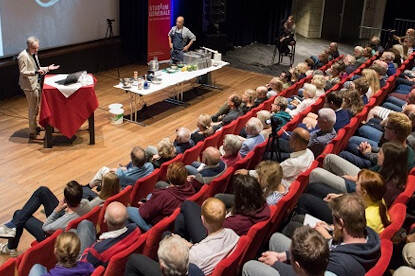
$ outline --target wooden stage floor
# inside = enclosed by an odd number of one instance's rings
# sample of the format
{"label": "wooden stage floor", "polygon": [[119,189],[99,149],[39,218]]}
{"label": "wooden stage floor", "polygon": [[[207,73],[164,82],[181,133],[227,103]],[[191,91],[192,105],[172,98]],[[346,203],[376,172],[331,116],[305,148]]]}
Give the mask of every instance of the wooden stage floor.
{"label": "wooden stage floor", "polygon": [[[86,184],[101,166],[116,167],[120,162],[125,163],[129,160],[129,153],[132,147],[138,145],[144,147],[151,144],[155,145],[161,138],[168,137],[174,139],[175,131],[180,126],[187,127],[192,130],[196,128],[196,120],[199,114],[204,113],[213,114],[231,93],[241,93],[248,88],[255,88],[268,82],[271,76],[240,70],[228,66],[213,73],[215,82],[224,90],[197,90],[197,95],[187,102],[191,104],[186,107],[160,105],[154,106],[154,113],[151,106],[147,113],[152,113],[152,117],[145,120],[147,126],[143,127],[135,124],[125,123],[119,126],[115,126],[110,123],[110,115],[107,110],[110,103],[117,103],[128,104],[128,95],[112,86],[118,82],[115,70],[95,74],[97,79],[96,92],[100,104],[95,114],[96,145],[88,146],[89,138],[87,131],[81,131],[76,134],[77,138],[72,145],[63,143],[50,149],[43,148],[43,143],[28,143],[27,105],[24,96],[0,102],[0,224],[8,221],[12,216],[14,211],[22,207],[24,203],[39,186],[47,186],[60,198],[66,181],[75,180],[82,184]],[[144,75],[146,67],[140,65],[120,67],[121,76],[130,76],[135,69]],[[19,253],[28,248],[33,238],[25,231],[18,249]],[[44,216],[39,210],[36,216],[44,220]],[[0,264],[8,258],[0,255]],[[87,123],[82,127],[86,129]]]}

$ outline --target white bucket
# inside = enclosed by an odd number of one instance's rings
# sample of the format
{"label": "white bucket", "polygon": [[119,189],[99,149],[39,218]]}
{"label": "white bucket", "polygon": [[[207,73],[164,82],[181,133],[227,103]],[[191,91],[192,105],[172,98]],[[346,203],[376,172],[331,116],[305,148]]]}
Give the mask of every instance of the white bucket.
{"label": "white bucket", "polygon": [[112,109],[122,109],[123,105],[118,103],[113,103],[115,104],[111,104],[107,107],[111,110]]}
{"label": "white bucket", "polygon": [[112,115],[111,119],[111,123],[115,125],[121,125],[123,122],[124,109],[120,108],[116,109],[117,108],[112,108],[114,109],[110,109],[109,111]]}

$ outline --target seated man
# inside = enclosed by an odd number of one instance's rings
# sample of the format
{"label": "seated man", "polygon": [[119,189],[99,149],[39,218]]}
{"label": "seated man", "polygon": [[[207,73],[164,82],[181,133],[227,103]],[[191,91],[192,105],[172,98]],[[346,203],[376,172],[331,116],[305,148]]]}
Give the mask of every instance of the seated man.
{"label": "seated man", "polygon": [[325,273],[329,260],[330,253],[328,243],[318,231],[308,226],[304,226],[296,229],[292,238],[290,247],[287,251],[287,261],[285,262],[274,259],[279,255],[284,256],[285,252],[281,253],[270,251],[263,253],[258,262],[253,260],[246,263],[243,268],[243,276],[254,275],[282,275],[323,276],[330,276],[330,273]]}
{"label": "seated man", "polygon": [[387,63],[388,67],[386,74],[389,76],[391,76],[395,74],[396,73],[396,69],[394,63],[395,56],[392,52],[386,51],[384,51],[380,59],[385,62]]}
{"label": "seated man", "polygon": [[232,94],[228,99],[227,106],[228,106],[228,110],[224,113],[216,117],[216,115],[212,116],[212,121],[215,122],[214,127],[215,131],[221,127],[230,123],[234,120],[236,119],[243,114],[240,108],[242,101],[241,97],[240,96],[236,94]]}
{"label": "seated man", "polygon": [[132,149],[131,154],[131,162],[126,166],[119,166],[121,167],[111,169],[107,167],[102,167],[96,174],[88,184],[91,189],[96,186],[100,187],[101,185],[103,176],[110,171],[115,172],[119,179],[121,188],[125,188],[130,185],[134,185],[137,180],[150,174],[154,169],[153,165],[149,162],[146,162],[146,156],[145,152],[142,148],[137,146]]}
{"label": "seated man", "polygon": [[[239,236],[231,229],[224,227],[226,212],[225,204],[221,200],[214,198],[208,198],[203,203],[201,207],[192,202],[186,201],[183,205],[187,203],[199,209],[197,216],[198,219],[192,219],[192,216],[186,217],[183,220],[190,219],[190,221],[184,223],[185,230],[184,232],[188,234],[187,238],[189,238],[193,244],[189,244],[190,248],[189,257],[189,262],[194,264],[200,268],[206,276],[207,275],[211,274],[216,265],[231,252],[239,240]],[[181,221],[181,219],[176,220],[175,230],[176,232],[177,220]],[[196,214],[198,212],[192,212]]]}
{"label": "seated man", "polygon": [[182,127],[176,130],[176,138],[174,141],[174,145],[176,149],[176,154],[184,153],[186,150],[194,146],[194,142],[191,139],[191,133],[189,129]]}
{"label": "seated man", "polygon": [[328,51],[327,52],[329,56],[329,60],[332,60],[338,58],[340,56],[338,48],[338,46],[337,42],[331,42],[329,45]]}
{"label": "seated man", "polygon": [[256,92],[255,107],[258,106],[264,102],[268,99],[267,96],[268,91],[267,87],[263,86],[260,86],[256,88]]}
{"label": "seated man", "polygon": [[247,138],[243,141],[242,146],[239,152],[242,158],[246,156],[250,151],[254,149],[256,145],[260,144],[265,141],[264,136],[260,133],[263,129],[263,125],[259,119],[255,117],[251,117],[248,121],[245,128],[247,136]]}
{"label": "seated man", "polygon": [[270,98],[279,94],[283,89],[283,83],[279,78],[275,77],[270,80],[270,81],[266,86],[268,90],[267,94],[267,98]]}
{"label": "seated man", "polygon": [[124,275],[127,276],[166,276],[177,275],[200,276],[204,276],[203,272],[194,264],[189,261],[189,243],[179,236],[174,234],[165,237],[160,242],[157,253],[159,262],[157,262],[146,256],[139,254],[134,254],[129,256]]}
{"label": "seated man", "polygon": [[[8,242],[0,243],[0,254],[5,254],[13,256],[17,255],[17,248],[24,229],[25,229],[35,237],[38,242],[42,241],[55,231],[59,229],[65,229],[69,222],[87,213],[91,210],[88,200],[82,198],[83,193],[82,186],[75,181],[71,181],[66,184],[63,192],[64,196],[60,201],[47,187],[39,187],[25,204],[22,209],[18,210],[13,214],[13,218],[7,223],[0,226],[0,238],[8,238]],[[43,205],[46,217],[46,221],[42,222],[32,215]]]}
{"label": "seated man", "polygon": [[344,59],[344,62],[346,66],[345,71],[348,75],[350,74],[356,70],[358,66],[356,66],[356,58],[354,56],[350,55],[346,55]]}
{"label": "seated man", "polygon": [[[318,223],[315,228],[324,238],[329,240],[329,251],[328,264],[326,270],[331,275],[365,275],[377,262],[380,257],[380,239],[376,232],[370,228],[366,227],[365,208],[362,202],[356,195],[347,194],[336,198],[330,202],[333,218],[333,236],[329,234],[330,227],[324,223]],[[294,241],[279,233],[275,233],[271,238],[269,244],[270,251],[263,253],[260,262],[256,261],[250,261],[243,266],[243,276],[258,275],[297,275],[294,269],[282,264],[291,260],[296,256],[295,251],[289,250],[297,245],[298,240]],[[321,267],[309,262],[309,266],[316,269]],[[299,241],[302,244],[304,240]],[[324,275],[320,273],[315,275]]]}
{"label": "seated man", "polygon": [[292,133],[289,140],[289,147],[294,151],[289,154],[289,158],[288,158],[280,164],[283,169],[283,176],[282,183],[287,189],[291,184],[298,176],[309,168],[314,160],[314,156],[312,151],[307,148],[310,140],[310,135],[308,131],[304,129],[300,128],[296,128]]}
{"label": "seated man", "polygon": [[125,206],[119,202],[111,202],[107,208],[104,217],[104,221],[108,228],[108,232],[102,233],[97,240],[96,235],[96,229],[94,224],[88,220],[84,220],[80,222],[77,228],[77,233],[81,242],[81,252],[83,252],[81,260],[92,264],[95,268],[101,265],[105,267],[107,266],[111,257],[132,245],[137,241],[140,235],[140,231],[135,224],[131,224],[127,225],[127,210]]}
{"label": "seated man", "polygon": [[327,144],[331,142],[331,141],[337,134],[334,128],[334,124],[336,123],[336,115],[333,109],[329,108],[323,108],[318,111],[317,125],[317,129],[310,133],[310,139],[308,147],[313,153],[315,157],[319,156],[323,151]]}
{"label": "seated man", "polygon": [[[156,188],[147,201],[139,201],[140,208],[132,207],[128,207],[127,210],[129,218],[132,221],[144,232],[148,231],[151,227],[166,217],[172,214],[176,208],[178,208],[183,201],[195,193],[193,186],[187,181],[187,172],[183,163],[176,162],[169,165],[167,171],[167,182],[161,183],[157,183]],[[164,186],[164,188],[157,188]]]}
{"label": "seated man", "polygon": [[213,147],[209,147],[204,150],[202,157],[202,163],[198,162],[194,162],[190,165],[186,165],[186,168],[189,175],[188,180],[190,181],[197,191],[205,184],[208,184],[212,181],[217,177],[221,175],[226,171],[227,167],[224,161],[221,160],[221,156],[219,150]]}

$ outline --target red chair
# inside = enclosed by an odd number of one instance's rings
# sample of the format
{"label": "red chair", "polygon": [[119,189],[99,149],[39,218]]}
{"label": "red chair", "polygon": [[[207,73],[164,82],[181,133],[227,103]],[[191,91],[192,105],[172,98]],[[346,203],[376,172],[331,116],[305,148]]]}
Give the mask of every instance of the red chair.
{"label": "red chair", "polygon": [[195,161],[197,161],[202,150],[203,144],[202,140],[200,143],[199,141],[196,145],[189,149],[184,152],[182,162],[186,165],[188,165]]}
{"label": "red chair", "polygon": [[159,176],[159,180],[165,181],[166,179],[167,170],[169,165],[175,162],[182,162],[183,156],[183,154],[178,154],[176,157],[171,160],[168,161],[163,163],[160,168]]}
{"label": "red chair", "polygon": [[217,194],[219,193],[223,193],[225,192],[232,177],[234,172],[234,168],[230,167],[220,176],[214,179],[212,182],[204,186],[208,186],[206,197],[206,198],[213,197]]}
{"label": "red chair", "polygon": [[234,121],[223,127],[221,131],[222,135],[219,141],[218,146],[219,148],[223,143],[223,141],[226,135],[229,134],[233,134],[237,125],[237,121]]}
{"label": "red chair", "polygon": [[95,225],[97,225],[99,215],[101,208],[101,206],[96,206],[90,211],[86,214],[70,222],[69,223],[65,229],[65,231],[69,231],[71,229],[76,229],[79,223],[84,220],[88,220],[92,222]]}
{"label": "red chair", "polygon": [[173,230],[174,224],[174,220],[175,222],[176,218],[180,212],[180,208],[177,208],[173,213],[173,214],[168,217],[165,218],[152,227],[147,233],[147,237],[145,243],[142,253],[143,254],[153,259],[156,259],[157,255],[158,246],[161,239],[163,233],[168,230]]}
{"label": "red chair", "polygon": [[[147,235],[145,234],[139,237],[136,243],[135,243],[131,246],[123,251],[120,252],[111,257],[111,258],[106,269],[103,275],[106,276],[113,276],[124,275],[125,270],[125,266],[127,262],[129,256],[135,253],[139,253],[142,249],[145,243],[145,242]],[[98,274],[101,275],[103,274]]]}
{"label": "red chair", "polygon": [[204,150],[209,147],[217,147],[222,136],[222,132],[221,131],[217,131],[216,133],[208,137],[203,141],[203,145],[202,149],[200,153],[200,159],[202,159],[202,155]]}
{"label": "red chair", "polygon": [[203,185],[201,189],[195,194],[187,199],[187,200],[192,201],[196,203],[201,206],[205,199],[206,201],[208,192],[209,188],[209,185]]}
{"label": "red chair", "polygon": [[243,158],[235,163],[233,167],[234,167],[235,171],[241,169],[248,169],[250,165],[251,159],[252,159],[254,155],[254,151],[252,150]]}
{"label": "red chair", "polygon": [[132,190],[132,186],[128,186],[123,190],[119,193],[111,197],[106,200],[105,201],[102,207],[98,216],[97,227],[97,233],[106,232],[107,230],[107,226],[105,222],[104,224],[104,214],[105,216],[106,209],[110,203],[117,201],[125,205],[126,207],[130,202],[130,194]]}
{"label": "red chair", "polygon": [[260,144],[255,147],[253,151],[254,152],[249,165],[249,169],[253,169],[263,160],[263,156],[266,150],[267,142],[268,140]]}
{"label": "red chair", "polygon": [[145,177],[138,180],[137,181],[133,187],[132,192],[130,196],[130,202],[131,206],[136,207],[138,207],[138,202],[144,198],[150,193],[154,190],[154,187],[157,182],[159,178],[159,169],[156,169],[149,175]]}
{"label": "red chair", "polygon": [[239,135],[239,134],[245,126],[248,121],[252,116],[252,114],[253,113],[249,112],[242,116],[237,119],[237,124],[234,131],[234,134]]}
{"label": "red chair", "polygon": [[397,197],[393,203],[393,205],[399,203],[406,205],[409,200],[415,192],[415,176],[413,175],[409,175],[407,181],[405,190],[400,194]]}
{"label": "red chair", "polygon": [[248,237],[245,235],[241,237],[240,238],[233,252],[217,264],[211,275],[212,276],[219,276],[238,275],[241,268],[241,261],[244,254],[250,241]]}
{"label": "red chair", "polygon": [[20,262],[18,266],[18,276],[27,276],[31,269],[34,264],[40,264],[44,266],[49,270],[55,266],[57,261],[54,252],[54,246],[56,238],[64,231],[61,230],[56,230],[52,235],[25,251]]}
{"label": "red chair", "polygon": [[263,109],[261,110],[266,110],[270,111],[271,110],[271,106],[273,102],[273,99],[270,99],[268,100],[263,103],[264,105]]}
{"label": "red chair", "polygon": [[0,275],[9,276],[18,275],[16,274],[17,264],[17,260],[16,258],[12,258],[8,260],[0,266]]}
{"label": "red chair", "polygon": [[387,239],[391,240],[392,238],[395,234],[402,226],[405,220],[406,216],[406,207],[404,204],[398,203],[399,204],[394,204],[388,209],[391,221],[391,224],[384,229],[379,235],[381,239]]}
{"label": "red chair", "polygon": [[91,275],[92,276],[99,276],[104,275],[105,268],[104,266],[101,266],[97,267]]}
{"label": "red chair", "polygon": [[393,253],[393,243],[389,240],[385,239],[381,239],[381,254],[380,258],[374,267],[369,270],[365,275],[366,276],[373,276],[384,275],[384,274],[388,267]]}

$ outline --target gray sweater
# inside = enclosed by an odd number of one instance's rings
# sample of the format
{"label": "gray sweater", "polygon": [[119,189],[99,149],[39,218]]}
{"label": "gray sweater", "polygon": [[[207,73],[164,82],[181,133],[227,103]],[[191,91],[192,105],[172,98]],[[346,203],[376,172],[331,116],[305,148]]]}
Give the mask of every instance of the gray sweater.
{"label": "gray sweater", "polygon": [[88,200],[84,199],[82,199],[79,206],[75,209],[73,213],[68,213],[64,211],[59,212],[53,211],[51,215],[47,218],[42,227],[43,231],[48,233],[52,233],[57,230],[60,229],[64,229],[69,223],[71,221],[82,216],[90,211],[91,209],[90,205]]}

